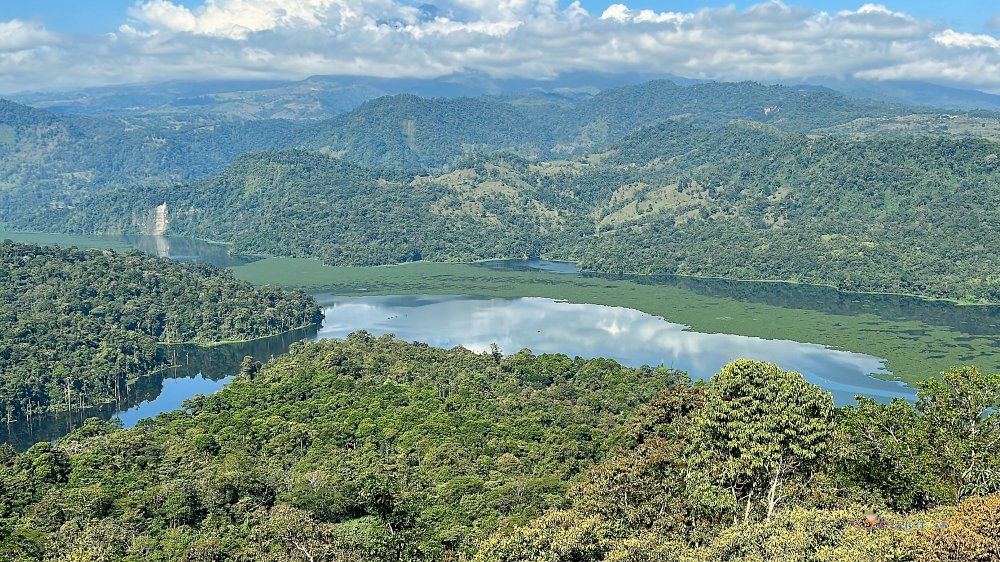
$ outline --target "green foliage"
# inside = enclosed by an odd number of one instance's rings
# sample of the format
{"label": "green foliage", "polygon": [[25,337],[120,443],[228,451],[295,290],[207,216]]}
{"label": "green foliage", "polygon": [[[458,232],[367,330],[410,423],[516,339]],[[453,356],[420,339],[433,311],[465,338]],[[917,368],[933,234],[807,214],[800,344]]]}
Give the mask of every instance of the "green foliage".
{"label": "green foliage", "polygon": [[[756,437],[769,434],[780,439],[799,432],[800,424],[791,424],[795,431],[774,431],[773,427],[751,430],[783,415],[777,411],[786,403],[767,392],[768,387],[803,386],[791,373],[784,373],[767,364],[742,361],[729,365],[702,390],[670,386],[649,405],[640,409],[617,438],[620,445],[605,460],[587,472],[585,483],[576,490],[571,508],[554,511],[517,529],[499,529],[478,551],[474,559],[479,562],[514,560],[584,560],[624,562],[668,561],[673,562],[766,562],[771,560],[825,562],[878,560],[886,562],[962,560],[990,560],[996,557],[998,496],[974,496],[955,506],[920,512],[878,511],[878,527],[865,522],[865,514],[873,511],[847,497],[869,495],[870,489],[838,481],[832,463],[817,463],[809,495],[831,492],[841,500],[815,502],[813,497],[792,495],[765,518],[708,521],[683,517],[703,502],[702,491],[668,475],[662,484],[642,475],[663,466],[662,456],[647,455],[652,451],[666,452],[679,446],[690,451],[726,447],[728,452],[707,468],[724,478],[727,464],[741,464],[740,443],[760,441]],[[745,427],[728,435],[706,432],[703,425],[720,417],[709,411],[723,409],[744,420],[728,427]],[[818,389],[799,388],[820,408],[819,418],[826,419],[818,433],[830,436],[832,410]],[[696,455],[673,455],[674,475],[707,469]],[[987,377],[970,377],[967,388],[974,394],[991,391]],[[810,408],[797,407],[793,401],[788,409],[806,416]],[[785,444],[786,455],[804,448]],[[629,514],[649,514],[637,519]]]}
{"label": "green foliage", "polygon": [[[251,363],[236,380],[217,394],[188,401],[185,410],[167,413],[127,431],[95,419],[54,445],[42,442],[21,455],[0,449],[0,551],[16,560],[143,560],[516,561],[697,562],[990,560],[996,543],[997,489],[927,511],[884,510],[877,480],[852,481],[843,465],[857,462],[859,472],[870,467],[825,448],[832,441],[860,444],[872,438],[848,423],[866,409],[845,409],[839,435],[832,436],[834,411],[825,392],[767,363],[735,361],[706,384],[692,385],[685,375],[664,369],[627,369],[604,359],[586,360],[523,351],[508,357],[456,348],[447,351],[358,332],[343,340],[294,345],[289,354],[260,367]],[[994,392],[995,379],[966,369],[946,374],[943,384],[925,391],[918,406],[940,421],[969,427],[971,413]],[[746,504],[729,508],[736,517],[706,517],[704,484],[753,502],[751,517],[740,517]],[[874,505],[883,527],[864,527]],[[780,502],[765,493],[778,474]],[[984,415],[977,432],[994,422]],[[834,454],[840,463],[820,462]]]}
{"label": "green foliage", "polygon": [[632,134],[607,151],[582,160],[531,163],[511,154],[465,157],[450,172],[422,175],[365,167],[319,153],[300,151],[270,152],[242,156],[221,175],[183,188],[127,189],[98,196],[73,209],[51,208],[20,216],[14,224],[33,229],[58,229],[81,233],[152,231],[154,208],[166,202],[170,233],[234,242],[237,251],[319,258],[330,264],[375,265],[420,260],[450,261],[545,256],[573,260],[589,270],[610,274],[645,273],[791,281],[824,284],[851,291],[907,293],[979,302],[1000,302],[1000,265],[984,240],[1000,237],[1000,224],[990,211],[1000,204],[1000,168],[988,164],[1000,145],[986,140],[882,137],[854,140],[787,133],[764,123],[735,123],[710,128],[670,122]]}
{"label": "green foliage", "polygon": [[917,544],[924,562],[986,562],[1000,559],[1000,495],[970,497],[956,506],[942,509],[934,512],[936,517],[944,517],[947,527],[936,531],[918,533]]}
{"label": "green foliage", "polygon": [[696,470],[691,474],[695,493],[702,497],[707,515],[741,514],[745,524],[762,503],[768,519],[782,499],[800,491],[798,487],[808,483],[819,468],[834,428],[832,398],[816,386],[805,381],[801,374],[783,371],[773,364],[739,360],[727,365],[711,379],[705,398],[705,402],[696,419],[696,432],[689,450]]}
{"label": "green foliage", "polygon": [[916,405],[897,400],[885,406],[862,397],[857,407],[845,408],[841,423],[843,435],[842,465],[848,477],[857,484],[878,492],[884,501],[896,508],[905,510],[953,503],[970,496],[1000,492],[1000,458],[994,453],[1000,441],[1000,378],[996,375],[987,375],[972,367],[954,369],[921,384]]}
{"label": "green foliage", "polygon": [[552,100],[531,97],[423,98],[412,95],[389,96],[369,101],[354,111],[297,131],[287,140],[285,145],[324,150],[361,164],[417,170],[454,167],[459,159],[470,154],[509,151],[532,157],[546,157],[605,146],[645,126],[665,121],[678,120],[713,126],[735,120],[751,120],[770,123],[784,129],[804,132],[817,128],[845,124],[861,116],[898,114],[906,108],[849,99],[831,92],[805,91],[779,86],[765,86],[751,82],[702,84],[681,87],[663,79],[636,85],[611,89],[580,101]]}
{"label": "green foliage", "polygon": [[[563,503],[569,483],[602,458],[612,433],[634,409],[665,387],[686,388],[684,375],[664,369],[628,369],[608,360],[589,360],[525,353],[503,359],[458,348],[447,351],[357,332],[345,340],[295,345],[288,355],[242,375],[218,394],[189,401],[186,411],[171,412],[127,431],[93,421],[55,445],[39,444],[4,468],[0,481],[18,484],[0,488],[0,520],[22,536],[42,535],[49,560],[74,553],[97,557],[96,545],[117,549],[110,559],[191,559],[211,553],[236,560],[305,560],[309,555],[328,560],[430,560],[469,552],[494,529],[522,524]],[[116,537],[111,543],[101,543],[105,535]],[[542,373],[559,374],[544,382]]]}
{"label": "green foliage", "polygon": [[178,123],[169,119],[125,120],[113,117],[90,117],[62,115],[0,100],[0,221],[10,220],[20,213],[31,213],[37,208],[71,205],[81,196],[113,186],[132,186],[171,183],[217,173],[235,157],[247,151],[266,149],[276,145],[282,136],[296,127],[292,123],[274,120],[240,122],[213,120]]}
{"label": "green foliage", "polygon": [[927,447],[933,452],[935,472],[939,473],[952,492],[952,500],[991,493],[1000,489],[1000,455],[995,454],[1000,446],[1000,374],[986,374],[973,367],[954,369],[942,374],[941,379],[929,379],[921,384],[916,407],[926,420],[929,431]]}
{"label": "green foliage", "polygon": [[39,246],[0,241],[0,302],[5,303],[0,316],[0,404],[8,421],[50,408],[68,409],[119,398],[130,380],[168,364],[167,349],[157,344],[191,342],[202,344],[265,337],[319,321],[322,316],[313,298],[299,292],[288,292],[273,288],[257,288],[233,278],[230,272],[206,265],[186,265],[133,251],[125,254]]}
{"label": "green foliage", "polygon": [[613,543],[609,540],[610,531],[608,522],[597,517],[585,517],[574,511],[558,511],[547,514],[528,527],[518,529],[508,536],[501,536],[484,545],[473,560],[477,562],[592,562],[604,560]]}

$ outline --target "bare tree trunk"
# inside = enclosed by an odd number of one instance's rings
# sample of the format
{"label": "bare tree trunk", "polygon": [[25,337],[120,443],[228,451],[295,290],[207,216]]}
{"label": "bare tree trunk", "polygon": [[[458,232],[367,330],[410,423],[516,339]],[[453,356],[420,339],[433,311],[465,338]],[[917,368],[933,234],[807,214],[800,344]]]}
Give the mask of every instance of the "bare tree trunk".
{"label": "bare tree trunk", "polygon": [[770,487],[768,495],[768,508],[766,518],[769,521],[771,517],[777,502],[776,491],[779,484],[779,478],[781,466],[780,460],[779,463],[775,470],[775,474]]}
{"label": "bare tree trunk", "polygon": [[745,524],[749,522],[750,512],[754,488],[755,490],[756,483],[753,483],[747,497],[744,514],[743,522]]}

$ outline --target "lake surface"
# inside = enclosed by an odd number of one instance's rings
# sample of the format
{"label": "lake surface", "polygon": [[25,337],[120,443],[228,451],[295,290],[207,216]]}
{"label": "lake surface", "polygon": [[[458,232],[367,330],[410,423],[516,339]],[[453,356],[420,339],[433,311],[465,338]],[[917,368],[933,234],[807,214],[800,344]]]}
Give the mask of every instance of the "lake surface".
{"label": "lake surface", "polygon": [[134,248],[156,256],[169,258],[184,262],[210,263],[222,267],[235,267],[256,261],[254,257],[232,254],[228,245],[181,237],[140,235],[92,236],[46,233],[35,233],[0,230],[0,240],[8,239],[16,241],[46,245],[76,246],[82,248],[95,248],[121,250]]}
{"label": "lake surface", "polygon": [[[881,358],[808,343],[717,333],[701,333],[660,317],[624,307],[569,303],[548,298],[487,298],[467,296],[351,296],[319,295],[326,314],[324,326],[249,343],[207,348],[176,348],[179,366],[144,377],[131,386],[125,401],[67,415],[51,416],[11,425],[1,439],[22,449],[37,441],[55,439],[78,426],[86,417],[117,418],[127,427],[164,411],[176,410],[188,398],[217,391],[237,372],[244,355],[263,360],[283,354],[291,343],[303,339],[342,337],[361,328],[376,334],[391,332],[404,339],[447,348],[459,345],[483,352],[496,342],[507,355],[528,347],[536,353],[556,353],[585,357],[609,357],[629,366],[662,365],[687,371],[697,378],[710,376],[729,360],[739,357],[772,361],[787,369],[802,372],[809,380],[831,391],[838,405],[852,402],[855,394],[866,394],[884,402],[897,397],[913,400],[913,388],[869,376],[873,374],[889,375]],[[1000,345],[1000,307],[964,307],[907,297],[842,293],[831,288],[684,278],[635,276],[625,278],[637,284],[682,287],[686,293],[778,306],[790,311],[809,310],[831,315],[870,317],[863,330],[878,333],[886,329],[883,320],[917,321],[934,330],[937,325],[955,333],[952,346],[971,357]],[[0,237],[37,243],[121,249],[136,248],[164,257],[235,267],[255,259],[230,254],[227,246],[180,238],[143,236],[91,237],[1,232]],[[571,264],[533,260],[501,260],[476,264],[484,270],[557,273],[541,279],[548,284],[595,276],[580,272]]]}
{"label": "lake surface", "polygon": [[263,362],[286,353],[291,344],[304,339],[314,339],[319,327],[313,326],[272,337],[249,342],[204,348],[195,346],[172,346],[168,352],[175,366],[140,378],[128,388],[124,400],[118,404],[108,404],[70,413],[53,414],[34,418],[28,424],[22,419],[0,431],[0,442],[8,442],[17,449],[24,450],[36,442],[54,440],[80,426],[86,418],[97,417],[106,420],[118,417],[125,427],[132,427],[142,419],[153,417],[159,413],[179,409],[184,401],[198,394],[210,394],[218,390],[238,372],[244,357],[249,356]]}
{"label": "lake surface", "polygon": [[536,353],[556,353],[587,358],[607,357],[629,366],[661,365],[687,371],[695,378],[707,378],[733,359],[742,358],[771,361],[785,369],[802,372],[808,380],[831,391],[838,405],[853,403],[856,394],[864,394],[885,402],[895,398],[914,399],[914,390],[900,383],[873,378],[870,374],[888,374],[880,358],[828,348],[820,345],[724,334],[706,334],[690,331],[684,326],[632,309],[608,306],[569,303],[543,298],[481,298],[466,296],[391,296],[347,297],[320,295],[318,300],[325,308],[325,321],[316,338],[342,338],[360,328],[377,335],[392,333],[404,340],[419,341],[441,348],[460,346],[483,353],[495,342],[506,355],[527,348]]}
{"label": "lake surface", "polygon": [[549,261],[536,258],[525,260],[516,260],[512,259],[504,260],[490,260],[476,263],[475,265],[496,271],[543,271],[556,273],[575,274],[580,273],[580,269],[574,264],[567,262]]}

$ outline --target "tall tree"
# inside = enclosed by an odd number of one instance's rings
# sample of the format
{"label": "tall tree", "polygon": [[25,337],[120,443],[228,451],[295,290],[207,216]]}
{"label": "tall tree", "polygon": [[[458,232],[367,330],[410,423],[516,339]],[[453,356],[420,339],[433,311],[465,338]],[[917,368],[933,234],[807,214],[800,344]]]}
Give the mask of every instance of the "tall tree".
{"label": "tall tree", "polygon": [[806,381],[801,374],[782,370],[774,364],[737,359],[711,378],[704,405],[695,422],[695,435],[689,448],[696,469],[692,473],[692,484],[711,510],[727,512],[746,521],[762,506],[768,520],[778,504],[800,485],[807,483],[819,466],[822,455],[827,451],[834,426],[833,418],[834,408],[831,395]]}

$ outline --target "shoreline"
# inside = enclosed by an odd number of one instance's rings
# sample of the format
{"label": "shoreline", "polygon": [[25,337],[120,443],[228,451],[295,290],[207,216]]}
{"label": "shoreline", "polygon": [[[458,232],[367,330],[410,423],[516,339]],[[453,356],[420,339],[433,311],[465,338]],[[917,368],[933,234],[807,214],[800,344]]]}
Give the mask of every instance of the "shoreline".
{"label": "shoreline", "polygon": [[[669,276],[683,279],[706,280],[718,280],[742,283],[766,283],[831,289],[846,295],[855,295],[894,296],[907,297],[929,302],[942,302],[964,307],[1000,307],[1000,301],[975,302],[953,297],[938,297],[909,292],[844,290],[830,283],[774,279],[744,278],[724,276],[675,273],[652,273],[630,272],[614,273],[585,269],[577,262],[538,256],[542,260],[570,264],[578,268],[577,275],[595,275],[607,278],[624,278],[628,276],[642,278],[650,278],[658,276]],[[377,267],[399,267],[422,262],[430,263],[479,265],[490,262],[507,260],[518,261],[528,261],[522,257],[491,258],[451,261],[421,260],[417,262],[402,262],[391,264],[369,265],[331,265],[315,257],[285,256],[247,252],[239,252],[230,254],[257,260],[272,258],[312,259],[321,264],[332,267],[358,268]],[[0,223],[0,238],[3,233],[34,235],[61,236],[69,236],[94,239],[101,237],[123,236],[128,234],[112,235],[108,234],[94,235],[14,230],[5,230]],[[181,235],[160,235],[166,238],[183,238],[233,249],[232,242],[228,242]],[[123,242],[113,242],[117,245],[130,246]],[[238,343],[242,340],[222,343]],[[196,342],[181,342],[189,345]],[[139,234],[139,236],[157,236]],[[52,245],[62,245],[57,242]]]}
{"label": "shoreline", "polygon": [[168,347],[183,346],[195,346],[201,348],[210,348],[228,345],[243,344],[267,339],[280,336],[321,324],[322,323],[310,323],[268,335],[245,339],[216,341],[210,342],[189,341],[177,342],[158,342],[156,344]]}

